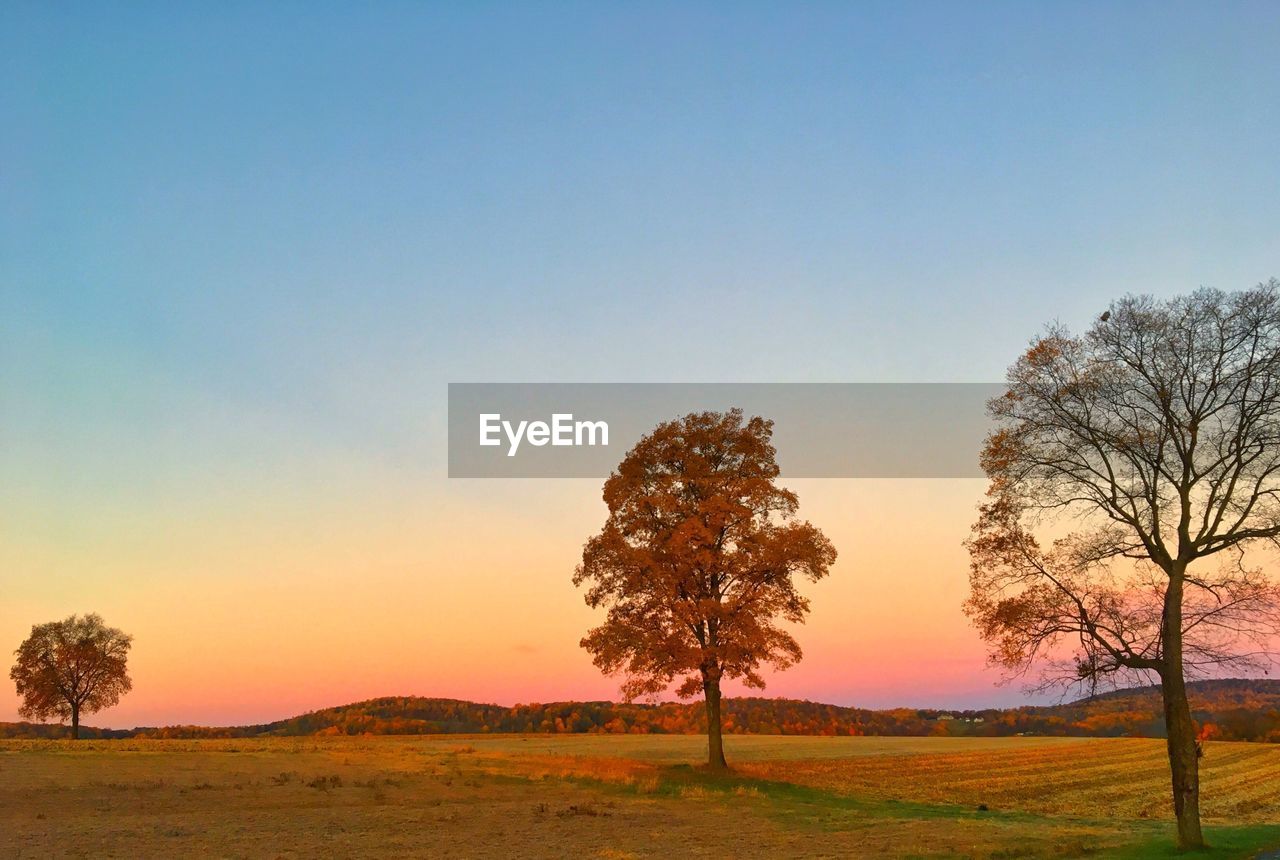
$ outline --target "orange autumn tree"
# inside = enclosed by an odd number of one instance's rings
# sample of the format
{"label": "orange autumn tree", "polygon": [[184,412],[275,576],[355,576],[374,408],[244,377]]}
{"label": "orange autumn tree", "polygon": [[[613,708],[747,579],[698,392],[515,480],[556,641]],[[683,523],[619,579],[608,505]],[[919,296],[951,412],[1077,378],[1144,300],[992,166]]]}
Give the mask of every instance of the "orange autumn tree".
{"label": "orange autumn tree", "polygon": [[15,652],[17,659],[9,674],[22,701],[19,712],[22,717],[41,720],[53,717],[71,722],[71,738],[79,739],[80,716],[114,706],[132,686],[127,669],[127,659],[133,638],[119,629],[107,626],[98,614],[89,614],[33,626],[30,635]]}
{"label": "orange autumn tree", "polygon": [[585,598],[589,607],[607,607],[607,618],[580,642],[604,673],[626,675],[621,689],[626,700],[659,694],[679,679],[677,694],[684,699],[703,692],[708,726],[708,762],[713,769],[726,767],[722,741],[721,686],[726,679],[740,679],[747,687],[764,688],[763,663],[782,671],[802,658],[800,645],[779,623],[802,623],[810,604],[796,589],[796,575],[815,581],[827,575],[837,553],[825,536],[810,523],[796,520],[797,496],[775,484],[779,474],[771,441],[773,422],[756,416],[745,421],[740,408],[723,413],[702,412],[660,425],[632,449],[604,485],[603,497],[610,513],[602,531],[587,542],[573,582],[589,585]]}

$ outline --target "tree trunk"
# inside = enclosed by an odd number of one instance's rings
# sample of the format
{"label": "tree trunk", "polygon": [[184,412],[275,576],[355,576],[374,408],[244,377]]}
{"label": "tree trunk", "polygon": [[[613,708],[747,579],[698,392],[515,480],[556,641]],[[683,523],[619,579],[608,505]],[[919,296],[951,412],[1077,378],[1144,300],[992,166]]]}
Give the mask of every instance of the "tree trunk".
{"label": "tree trunk", "polygon": [[79,707],[75,705],[72,706],[71,736],[73,740],[79,740]]}
{"label": "tree trunk", "polygon": [[1199,805],[1199,749],[1187,694],[1183,668],[1182,649],[1181,576],[1172,579],[1166,597],[1164,617],[1164,666],[1161,672],[1161,688],[1167,735],[1167,747],[1171,771],[1172,792],[1177,823],[1177,845],[1182,850],[1203,848],[1205,844],[1201,827]]}
{"label": "tree trunk", "polygon": [[708,725],[708,766],[713,769],[726,769],[727,765],[723,749],[721,703],[721,696],[719,680],[704,679],[704,693]]}

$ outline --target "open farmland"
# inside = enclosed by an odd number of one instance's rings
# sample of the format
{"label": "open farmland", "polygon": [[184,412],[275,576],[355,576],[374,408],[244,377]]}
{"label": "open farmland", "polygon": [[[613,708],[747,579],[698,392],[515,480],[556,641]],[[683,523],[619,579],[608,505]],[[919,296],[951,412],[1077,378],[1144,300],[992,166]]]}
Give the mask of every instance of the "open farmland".
{"label": "open farmland", "polygon": [[[367,856],[524,857],[779,856],[842,857],[1161,857],[1170,850],[1162,742],[1156,740],[891,738],[736,736],[727,739],[733,775],[713,778],[694,766],[705,742],[697,736],[488,736],[294,738],[187,741],[0,741],[0,857],[125,857],[200,854],[239,857]],[[1280,746],[1209,743],[1204,761],[1206,812],[1216,857],[1252,857],[1262,848],[1280,847]]]}
{"label": "open farmland", "polygon": [[[1163,742],[1146,739],[1107,739],[1070,744],[1048,743],[1037,746],[1008,742],[978,750],[957,750],[955,743],[930,752],[911,754],[889,753],[865,759],[838,758],[744,764],[743,771],[763,779],[776,779],[858,796],[905,799],[934,803],[987,804],[990,808],[1015,809],[1052,815],[1097,816],[1159,820],[1167,815],[1169,773]],[[1207,743],[1202,775],[1203,815],[1208,822],[1280,822],[1280,746],[1256,744]]]}

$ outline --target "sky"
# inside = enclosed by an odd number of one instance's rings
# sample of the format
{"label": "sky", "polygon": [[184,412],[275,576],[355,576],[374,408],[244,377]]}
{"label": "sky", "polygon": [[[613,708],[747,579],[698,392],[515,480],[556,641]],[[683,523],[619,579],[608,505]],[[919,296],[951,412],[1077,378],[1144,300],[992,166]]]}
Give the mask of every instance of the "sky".
{"label": "sky", "polygon": [[[134,635],[132,693],[89,725],[255,722],[378,695],[435,695],[504,703],[616,697],[617,680],[600,676],[577,641],[597,619],[570,582],[582,544],[605,521],[598,480],[448,480],[445,439],[448,382],[996,382],[1029,340],[1054,319],[1078,329],[1125,292],[1173,295],[1202,286],[1241,289],[1280,274],[1280,64],[1280,10],[1268,3],[457,4],[5,3],[0,19],[0,652],[16,648],[32,624],[92,610]],[[796,480],[803,515],[825,530],[841,553],[830,579],[811,586],[804,663],[770,679],[767,693],[870,707],[998,705],[1028,701],[1017,683],[1000,686],[959,606],[968,588],[964,540],[984,486],[973,480]],[[18,699],[0,684],[0,720],[16,719]]]}

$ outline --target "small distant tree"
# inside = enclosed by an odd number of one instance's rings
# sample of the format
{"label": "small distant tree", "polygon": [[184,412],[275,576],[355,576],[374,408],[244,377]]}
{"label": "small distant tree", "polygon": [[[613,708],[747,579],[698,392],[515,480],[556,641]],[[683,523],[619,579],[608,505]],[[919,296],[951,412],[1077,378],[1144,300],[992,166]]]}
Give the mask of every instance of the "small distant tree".
{"label": "small distant tree", "polygon": [[1199,744],[1187,697],[1186,676],[1259,665],[1267,659],[1280,593],[1249,551],[1280,542],[1280,283],[1274,281],[1233,295],[1209,289],[1165,301],[1132,296],[1113,303],[1081,337],[1055,326],[1035,342],[1008,372],[1006,393],[988,406],[1000,427],[989,436],[981,460],[991,485],[971,539],[971,595],[965,607],[999,663],[1018,674],[1037,662],[1050,668],[1045,681],[1079,682],[1088,689],[1137,676],[1156,677],[1161,689],[1179,846],[1194,849],[1203,846],[1199,809]]}
{"label": "small distant tree", "polygon": [[78,739],[81,713],[88,714],[114,705],[132,688],[126,665],[132,637],[115,628],[107,627],[98,614],[89,614],[82,617],[74,615],[64,620],[33,626],[31,634],[16,651],[17,661],[9,673],[23,702],[19,712],[24,718],[42,721],[56,716],[61,723],[70,720],[72,739]]}
{"label": "small distant tree", "polygon": [[711,768],[726,767],[722,738],[721,685],[725,679],[741,679],[748,687],[763,688],[762,663],[783,670],[802,658],[800,645],[778,622],[802,623],[810,604],[796,589],[796,575],[815,581],[827,575],[837,553],[825,536],[808,522],[796,521],[797,496],[775,484],[779,474],[771,439],[773,422],[734,410],[725,413],[703,412],[662,424],[638,442],[607,481],[602,495],[610,513],[602,531],[587,542],[573,582],[590,585],[585,598],[588,606],[608,608],[606,620],[580,642],[604,673],[624,673],[623,695],[627,700],[660,693],[681,678],[677,694],[684,699],[701,691],[705,698]]}

